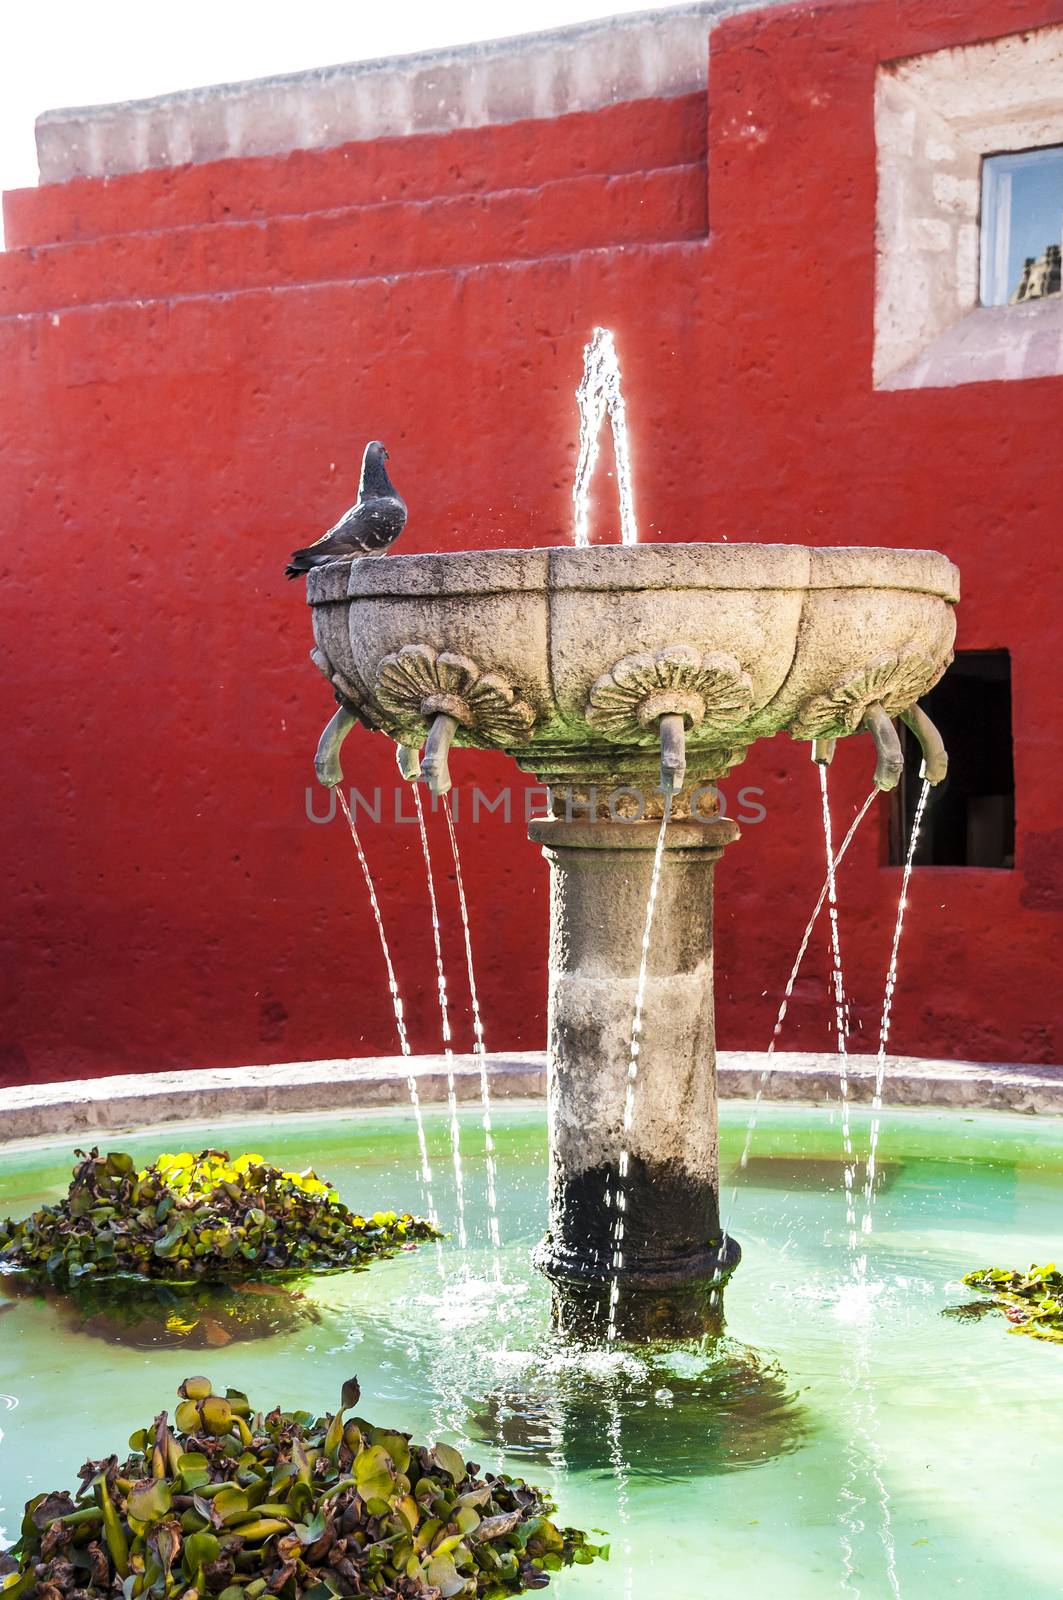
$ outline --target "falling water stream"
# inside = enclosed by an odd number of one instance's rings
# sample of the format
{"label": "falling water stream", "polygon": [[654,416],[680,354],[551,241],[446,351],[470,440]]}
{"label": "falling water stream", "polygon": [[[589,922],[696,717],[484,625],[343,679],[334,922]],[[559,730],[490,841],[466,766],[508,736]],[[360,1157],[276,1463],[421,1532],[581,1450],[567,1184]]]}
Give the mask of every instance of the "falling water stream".
{"label": "falling water stream", "polygon": [[[882,1453],[877,1436],[877,1410],[871,1364],[874,1300],[881,1285],[869,1281],[867,1252],[856,1258],[850,1230],[851,1284],[846,1292],[857,1322],[843,1374],[850,1396],[853,1432],[848,1445],[848,1470],[840,1498],[841,1543],[843,1566],[843,1590],[855,1597],[860,1595],[853,1562],[853,1542],[862,1525],[857,1512],[870,1501],[856,1492],[862,1466],[879,1507],[879,1535],[885,1559],[886,1577],[890,1594],[898,1600],[901,1594],[890,1497],[883,1473]],[[888,965],[880,1025],[861,1230],[866,1238],[872,1230],[876,1161],[885,1073],[885,1056],[897,979],[898,957],[914,857],[930,786],[924,779],[908,842]],[[847,1203],[851,1231],[852,1194],[847,1171]]]}
{"label": "falling water stream", "polygon": [[[374,883],[355,823],[341,786],[337,785],[336,790],[340,804],[347,821],[369,897],[381,949],[384,956],[402,1058],[409,1060],[412,1054],[405,1022],[404,1011]],[[415,1075],[410,1071],[406,1080],[415,1116],[421,1165],[421,1175],[425,1191],[428,1217],[433,1224],[439,1225],[432,1189],[432,1174],[429,1160],[423,1119]]]}
{"label": "falling water stream", "polygon": [[446,979],[442,953],[441,931],[428,836],[419,783],[413,783],[413,790],[418,821],[430,908],[437,979],[437,987],[447,1083],[450,1135],[456,1194],[458,1238],[459,1246],[464,1250],[467,1246],[467,1236],[463,1173],[460,1144],[460,1129]]}
{"label": "falling water stream", "polygon": [[[743,1146],[731,1192],[727,1220],[723,1231],[725,1244],[729,1236],[738,1189],[739,1174],[747,1168],[760,1108],[772,1069],[773,1059],[785,1020],[795,984],[812,935],[828,893],[830,878],[826,875],[810,916],[807,922],[784,990],[766,1055],[766,1063],[760,1074],[748,1123]],[[850,826],[834,859],[835,870],[842,861],[859,827],[879,792],[877,788],[872,788]]]}
{"label": "falling water stream", "polygon": [[850,1251],[854,1251],[856,1244],[856,1218],[854,1192],[855,1167],[852,1158],[853,1151],[850,1118],[847,1039],[848,1035],[848,1009],[845,993],[837,899],[837,888],[828,787],[827,764],[818,763],[827,871],[827,900],[830,928],[832,960],[832,981],[834,1000],[836,1047],[839,1059],[839,1081],[843,1148],[845,1159],[844,1179]]}
{"label": "falling water stream", "polygon": [[[849,1470],[842,1493],[843,1507],[842,1523],[843,1584],[848,1592],[858,1597],[852,1558],[852,1536],[858,1529],[857,1509],[868,1500],[855,1494],[860,1465],[858,1439],[862,1442],[865,1471],[877,1498],[880,1516],[879,1528],[890,1594],[898,1600],[901,1594],[890,1498],[883,1474],[882,1452],[877,1437],[877,1410],[871,1366],[872,1327],[876,1286],[868,1281],[868,1258],[866,1252],[851,1262],[853,1303],[859,1320],[844,1376],[850,1390],[854,1433],[849,1443]],[[924,778],[908,842],[888,964],[880,1026],[865,1185],[862,1230],[865,1237],[871,1235],[877,1154],[885,1073],[885,1057],[897,978],[899,951],[914,858],[930,786]]]}
{"label": "falling water stream", "polygon": [[670,819],[671,795],[664,796],[664,810],[657,839],[648,894],[634,1009],[623,1117],[624,1142],[619,1155],[617,1177],[612,1198],[616,1213],[613,1231],[613,1276],[610,1289],[607,1337],[612,1342],[616,1337],[616,1323],[619,1298],[619,1275],[623,1265],[623,1246],[625,1234],[626,1186],[630,1155],[628,1143],[633,1122],[650,947],[655,909],[662,868],[667,826]]}
{"label": "falling water stream", "polygon": [[886,1065],[886,1049],[891,1025],[893,1001],[896,987],[899,951],[915,854],[930,788],[929,782],[924,778],[913,821],[905,859],[886,980],[880,1024],[869,1145],[864,1194],[865,1206],[861,1229],[866,1236],[872,1231],[872,1211],[875,1185],[876,1163]]}
{"label": "falling water stream", "polygon": [[585,349],[583,374],[576,393],[580,419],[578,454],[573,486],[574,520],[574,545],[579,548],[590,545],[589,528],[590,485],[599,454],[601,427],[607,413],[611,424],[616,470],[622,545],[635,545],[638,541],[626,414],[621,387],[620,369],[612,334],[608,329],[596,328]]}
{"label": "falling water stream", "polygon": [[463,933],[473,1026],[474,1052],[479,1068],[482,1114],[485,1147],[490,1236],[494,1255],[494,1272],[496,1280],[500,1277],[499,1252],[500,1248],[494,1136],[492,1129],[490,1090],[484,1035],[475,976],[470,924],[457,838],[452,816],[448,806],[444,808],[453,859]]}

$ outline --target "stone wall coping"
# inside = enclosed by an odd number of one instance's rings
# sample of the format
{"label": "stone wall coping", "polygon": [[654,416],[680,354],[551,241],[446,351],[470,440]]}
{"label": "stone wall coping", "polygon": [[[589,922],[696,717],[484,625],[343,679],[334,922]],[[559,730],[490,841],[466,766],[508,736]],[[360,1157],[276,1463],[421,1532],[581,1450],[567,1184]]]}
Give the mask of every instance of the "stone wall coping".
{"label": "stone wall coping", "polygon": [[664,10],[601,18],[556,30],[181,91],[147,99],[45,111],[36,122],[38,162],[43,183],[314,148],[328,148],[351,142],[545,118],[645,98],[666,98],[706,90],[708,34],[721,18],[748,9],[763,9],[789,0],[698,0]]}
{"label": "stone wall coping", "polygon": [[[409,1106],[407,1078],[412,1069],[423,1103],[437,1104],[447,1099],[447,1064],[441,1055],[383,1057],[120,1075],[0,1089],[0,1145],[10,1149],[29,1143],[94,1138],[142,1127],[173,1127],[209,1120],[380,1110]],[[1063,1065],[981,1063],[889,1056],[883,1101],[895,1107],[972,1109],[1063,1116]],[[722,1098],[748,1100],[756,1094],[765,1073],[764,1094],[769,1101],[829,1102],[838,1100],[838,1058],[834,1053],[722,1052],[718,1056],[719,1090]],[[536,1102],[546,1095],[546,1052],[500,1052],[486,1058],[493,1098]],[[874,1092],[875,1057],[848,1057],[849,1095],[853,1103],[869,1103]],[[452,1058],[458,1099],[463,1103],[480,1100],[480,1070],[474,1055]]]}

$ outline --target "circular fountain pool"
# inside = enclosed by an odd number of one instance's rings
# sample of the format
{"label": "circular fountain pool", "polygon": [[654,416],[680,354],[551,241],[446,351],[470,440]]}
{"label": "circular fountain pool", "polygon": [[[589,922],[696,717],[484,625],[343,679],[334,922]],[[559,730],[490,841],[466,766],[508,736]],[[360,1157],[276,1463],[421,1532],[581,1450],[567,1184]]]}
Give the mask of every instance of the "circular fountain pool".
{"label": "circular fountain pool", "polygon": [[[462,1114],[462,1140],[469,1249],[425,1247],[362,1272],[302,1282],[300,1299],[260,1294],[254,1307],[211,1304],[192,1319],[174,1308],[97,1304],[85,1315],[25,1293],[0,1302],[0,1531],[14,1538],[25,1498],[73,1482],[84,1459],[123,1448],[192,1371],[248,1391],[253,1404],[331,1408],[344,1379],[357,1372],[366,1415],[427,1437],[453,1439],[484,1466],[505,1465],[553,1489],[562,1520],[611,1534],[611,1563],[560,1574],[552,1592],[575,1599],[650,1594],[681,1600],[717,1593],[823,1600],[824,1596],[1059,1595],[1056,1528],[1063,1436],[1051,1420],[1063,1387],[1063,1350],[1009,1334],[998,1314],[969,1322],[942,1314],[975,1298],[958,1281],[973,1266],[1053,1260],[1063,1199],[1063,1122],[973,1113],[889,1112],[878,1151],[882,1177],[863,1281],[851,1276],[837,1119],[826,1110],[765,1106],[734,1210],[745,1258],[726,1295],[726,1335],[714,1343],[662,1353],[584,1352],[560,1347],[549,1326],[549,1287],[529,1263],[545,1215],[546,1141],[542,1108],[506,1108],[495,1115],[502,1250],[496,1263],[489,1248],[482,1134],[474,1114]],[[316,1166],[355,1207],[423,1207],[413,1120],[391,1114],[161,1130],[106,1140],[139,1156],[224,1142],[291,1167]],[[0,1156],[0,1215],[21,1215],[66,1191],[74,1141]],[[458,1218],[445,1114],[426,1114],[437,1206],[455,1236]],[[747,1110],[735,1103],[721,1108],[721,1167],[726,1211]],[[853,1111],[856,1148],[867,1148],[866,1114]]]}

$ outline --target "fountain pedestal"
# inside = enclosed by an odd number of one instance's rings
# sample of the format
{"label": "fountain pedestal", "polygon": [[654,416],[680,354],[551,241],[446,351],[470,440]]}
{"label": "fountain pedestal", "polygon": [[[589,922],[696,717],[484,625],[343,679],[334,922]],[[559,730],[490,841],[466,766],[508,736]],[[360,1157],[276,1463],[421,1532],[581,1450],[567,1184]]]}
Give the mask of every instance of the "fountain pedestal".
{"label": "fountain pedestal", "polygon": [[554,1284],[558,1321],[578,1333],[584,1324],[602,1334],[614,1281],[617,1287],[616,1331],[623,1336],[689,1337],[704,1331],[714,1286],[737,1264],[738,1250],[732,1243],[721,1261],[712,960],[713,879],[715,863],[739,830],[731,820],[682,818],[668,824],[650,944],[631,1127],[624,1127],[632,1053],[632,1032],[646,912],[660,822],[537,820],[528,829],[551,864],[551,905],[548,1098],[550,1135],[549,1229],[536,1260]]}

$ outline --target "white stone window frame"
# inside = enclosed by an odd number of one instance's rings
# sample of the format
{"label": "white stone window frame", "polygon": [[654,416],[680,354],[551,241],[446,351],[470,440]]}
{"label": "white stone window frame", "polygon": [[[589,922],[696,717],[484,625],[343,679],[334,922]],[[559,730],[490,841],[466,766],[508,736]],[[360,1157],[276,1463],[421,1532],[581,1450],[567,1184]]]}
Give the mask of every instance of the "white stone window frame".
{"label": "white stone window frame", "polygon": [[876,77],[875,116],[877,162],[876,279],[873,381],[881,390],[951,386],[971,382],[1063,375],[1063,296],[1001,307],[980,305],[982,161],[986,156],[1063,144],[1063,24],[881,64]]}

